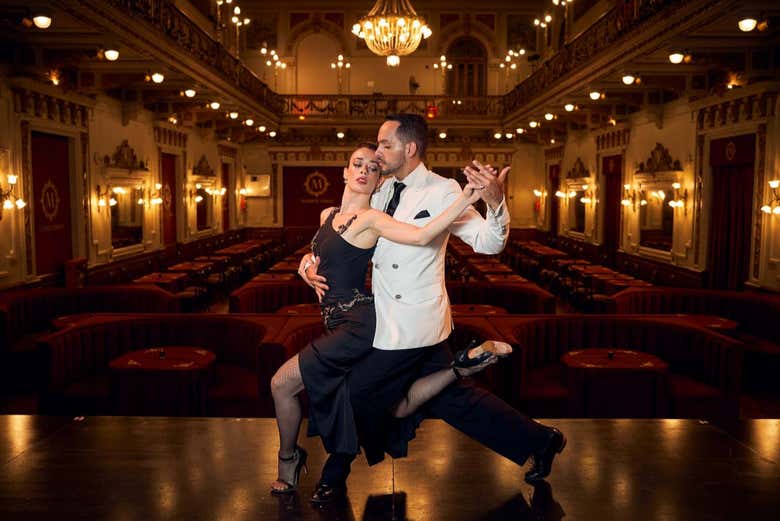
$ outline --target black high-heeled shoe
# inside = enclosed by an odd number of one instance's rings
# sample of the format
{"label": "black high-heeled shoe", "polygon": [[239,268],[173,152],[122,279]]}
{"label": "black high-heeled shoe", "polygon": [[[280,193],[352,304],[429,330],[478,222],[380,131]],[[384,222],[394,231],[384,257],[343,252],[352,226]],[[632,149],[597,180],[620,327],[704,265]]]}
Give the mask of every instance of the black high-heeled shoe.
{"label": "black high-heeled shoe", "polygon": [[[478,340],[472,340],[466,348],[456,353],[451,364],[453,371],[458,379],[470,375],[472,371],[468,371],[480,365],[493,356],[502,358],[511,354],[511,347],[506,343],[488,340],[480,344]],[[469,357],[469,352],[478,347],[482,349],[481,353],[473,357]]]}
{"label": "black high-heeled shoe", "polygon": [[297,487],[301,470],[308,475],[308,469],[306,465],[308,455],[306,450],[296,445],[292,455],[286,458],[279,456],[278,461],[286,463],[297,460],[294,470],[292,482],[286,481],[278,477],[276,481],[284,484],[287,486],[282,489],[278,489],[272,488],[270,492],[274,495],[282,495],[289,494],[297,490]]}

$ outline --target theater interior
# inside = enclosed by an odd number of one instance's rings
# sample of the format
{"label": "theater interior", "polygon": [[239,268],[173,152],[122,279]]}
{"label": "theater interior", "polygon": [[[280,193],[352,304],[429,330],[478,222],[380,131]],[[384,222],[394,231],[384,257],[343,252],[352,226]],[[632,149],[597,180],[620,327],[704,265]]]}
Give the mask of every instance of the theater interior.
{"label": "theater interior", "polygon": [[[0,519],[262,519],[275,520],[776,519],[780,502],[780,2],[764,0],[484,0],[476,6],[466,0],[1,0],[0,16]],[[474,161],[511,170],[503,188],[511,229],[502,253],[483,255],[452,234],[446,250],[446,288],[453,311],[452,349],[494,338],[511,344],[515,353],[473,378],[510,405],[565,432],[570,442],[545,482],[526,484],[519,467],[438,419],[425,420],[405,457],[368,467],[360,458],[353,466],[347,500],[323,508],[308,502],[327,454],[317,439],[301,434],[311,470],[293,495],[273,497],[278,441],[269,381],[281,364],[325,332],[317,297],[297,273],[324,209],[341,204],[343,170],[358,142],[374,142],[388,114],[421,114],[429,125],[425,167],[465,186],[464,167]]]}

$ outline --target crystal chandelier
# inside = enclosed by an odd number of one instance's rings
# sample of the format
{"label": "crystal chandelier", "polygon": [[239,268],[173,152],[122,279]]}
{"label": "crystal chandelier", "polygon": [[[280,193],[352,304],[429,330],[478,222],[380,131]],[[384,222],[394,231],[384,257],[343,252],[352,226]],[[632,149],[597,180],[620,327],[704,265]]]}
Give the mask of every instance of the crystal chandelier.
{"label": "crystal chandelier", "polygon": [[417,15],[409,0],[377,0],[371,11],[352,27],[352,32],[357,36],[363,39],[370,50],[378,55],[387,57],[387,65],[396,67],[400,62],[400,56],[408,55],[416,50],[421,40],[430,36],[432,32],[423,18]]}

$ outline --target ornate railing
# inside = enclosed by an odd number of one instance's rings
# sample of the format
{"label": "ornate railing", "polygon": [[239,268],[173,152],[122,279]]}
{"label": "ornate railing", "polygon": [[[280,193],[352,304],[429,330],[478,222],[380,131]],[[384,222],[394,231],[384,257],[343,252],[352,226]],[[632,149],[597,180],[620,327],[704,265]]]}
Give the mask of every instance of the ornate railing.
{"label": "ornate railing", "polygon": [[445,96],[429,96],[407,95],[403,96],[383,95],[291,95],[285,97],[285,116],[302,116],[325,119],[382,118],[388,114],[404,112],[425,115],[432,111],[437,119],[458,118],[484,118],[500,120],[504,112],[502,96],[493,96],[466,98],[456,98]]}
{"label": "ornate railing", "polygon": [[505,95],[503,104],[507,114],[516,111],[550,88],[553,84],[565,76],[586,65],[607,48],[614,46],[617,41],[642,25],[649,24],[658,14],[675,5],[682,4],[684,0],[623,0],[573,41],[560,50],[513,90]]}
{"label": "ornate railing", "polygon": [[224,77],[230,79],[241,89],[275,114],[281,116],[284,105],[284,98],[273,91],[239,60],[229,53],[220,43],[216,41],[179,10],[171,0],[104,0],[114,7],[155,27],[170,40],[188,52],[191,57],[207,65]]}

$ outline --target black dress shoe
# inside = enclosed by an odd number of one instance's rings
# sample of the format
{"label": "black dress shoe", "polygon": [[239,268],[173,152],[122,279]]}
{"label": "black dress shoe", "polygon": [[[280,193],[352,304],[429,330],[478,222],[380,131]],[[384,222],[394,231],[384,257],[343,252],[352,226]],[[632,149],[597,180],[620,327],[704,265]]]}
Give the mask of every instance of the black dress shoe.
{"label": "black dress shoe", "polygon": [[317,487],[311,498],[312,503],[323,504],[344,500],[346,497],[346,493],[347,489],[345,485],[332,485],[323,482],[319,482]]}
{"label": "black dress shoe", "polygon": [[525,475],[525,481],[529,483],[545,479],[550,473],[552,465],[555,455],[562,452],[565,446],[567,441],[564,435],[557,428],[550,428],[549,436],[547,442],[544,447],[533,455],[534,462],[532,467]]}

